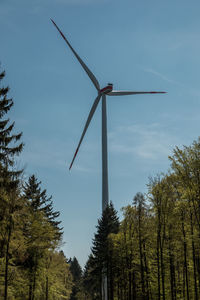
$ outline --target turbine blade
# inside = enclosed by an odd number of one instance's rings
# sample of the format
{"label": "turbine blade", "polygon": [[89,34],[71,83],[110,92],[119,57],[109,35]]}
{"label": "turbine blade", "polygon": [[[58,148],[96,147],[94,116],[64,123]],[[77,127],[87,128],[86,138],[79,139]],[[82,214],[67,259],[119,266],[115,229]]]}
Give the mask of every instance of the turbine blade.
{"label": "turbine blade", "polygon": [[164,94],[167,92],[161,91],[146,91],[148,92],[142,91],[118,91],[114,90],[112,91],[106,95],[113,96],[129,95],[142,94]]}
{"label": "turbine blade", "polygon": [[83,139],[89,125],[96,109],[101,97],[101,94],[99,94],[95,100],[93,104],[89,114],[85,125],[83,131],[77,148],[74,155],[71,163],[69,169],[70,170],[72,166],[77,154]]}
{"label": "turbine blade", "polygon": [[78,60],[81,65],[91,80],[98,91],[100,90],[100,86],[98,81],[94,75],[89,69],[79,56],[76,52],[72,47],[71,45],[62,32],[53,20],[51,19],[52,22],[59,32],[67,44],[74,54],[75,56]]}

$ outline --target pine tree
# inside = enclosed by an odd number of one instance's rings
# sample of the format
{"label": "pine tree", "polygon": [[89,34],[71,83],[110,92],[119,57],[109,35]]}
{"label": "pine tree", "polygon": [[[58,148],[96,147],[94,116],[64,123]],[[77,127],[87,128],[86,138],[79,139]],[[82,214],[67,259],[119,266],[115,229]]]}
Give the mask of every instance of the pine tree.
{"label": "pine tree", "polygon": [[5,281],[4,298],[5,300],[7,299],[8,283],[8,275],[10,243],[14,224],[13,217],[14,212],[16,207],[16,195],[18,192],[16,191],[19,183],[19,177],[22,172],[21,170],[14,170],[15,158],[18,154],[19,155],[23,148],[23,143],[19,142],[23,133],[13,134],[14,122],[10,124],[8,119],[4,119],[5,114],[7,114],[10,110],[13,105],[13,100],[8,97],[9,88],[1,86],[1,82],[5,76],[5,72],[1,72],[0,75],[0,208],[0,222],[1,220],[0,228],[2,235],[0,242],[0,253],[1,257],[5,257],[5,270],[4,283]]}
{"label": "pine tree", "polygon": [[52,196],[48,197],[46,193],[46,189],[45,188],[42,192],[40,186],[42,181],[38,181],[34,174],[33,175],[29,177],[28,182],[24,184],[24,188],[23,189],[24,193],[24,197],[27,201],[28,204],[33,211],[33,212],[37,212],[39,211],[43,213],[55,230],[55,234],[57,239],[60,240],[62,235],[62,230],[59,226],[61,222],[56,219],[60,216],[60,212],[56,211],[54,211],[53,207]]}
{"label": "pine tree", "polygon": [[91,300],[95,300],[99,299],[99,292],[100,294],[99,287],[99,276],[98,271],[96,274],[96,263],[94,258],[92,254],[90,254],[84,268],[83,277],[83,287],[84,291],[85,299]]}
{"label": "pine tree", "polygon": [[[12,133],[14,128],[14,122],[9,125],[9,119],[2,119],[10,110],[13,105],[13,100],[8,97],[9,88],[1,86],[1,82],[5,76],[5,72],[1,72],[0,75],[0,220],[1,224],[7,223],[9,217],[13,210],[13,208],[9,200],[9,196],[16,188],[19,182],[19,176],[22,171],[14,170],[15,157],[22,151],[23,147],[23,143],[18,143],[23,133],[15,134]],[[0,228],[2,233],[5,231],[5,234],[2,234],[3,237],[0,241],[0,256],[3,257],[6,243],[6,228]]]}
{"label": "pine tree", "polygon": [[72,261],[71,259],[69,263],[70,263],[70,270],[73,277],[74,282],[77,282],[81,280],[82,274],[82,270],[80,265],[76,257],[73,257]]}
{"label": "pine tree", "polygon": [[21,173],[21,171],[14,170],[15,157],[20,154],[23,148],[23,143],[18,142],[21,140],[22,133],[14,134],[13,135],[14,123],[9,124],[10,119],[2,119],[10,110],[14,104],[12,99],[8,97],[9,88],[1,86],[1,82],[5,76],[5,72],[1,72],[0,75],[0,186],[3,186],[5,189],[5,186],[11,187],[15,186],[15,188],[18,181],[17,179]]}
{"label": "pine tree", "polygon": [[79,264],[79,263],[75,256],[71,261],[70,259],[70,271],[72,275],[73,281],[73,283],[72,292],[70,296],[70,300],[78,300],[78,297],[81,291],[81,287],[82,283],[81,281],[82,277],[82,270],[80,265]]}
{"label": "pine tree", "polygon": [[119,222],[116,211],[111,202],[104,211],[102,215],[101,219],[98,220],[97,231],[93,240],[92,253],[94,260],[94,267],[93,271],[97,277],[98,275],[100,285],[99,286],[99,297],[101,294],[101,288],[102,272],[106,272],[106,276],[108,279],[108,294],[109,300],[113,300],[114,295],[113,294],[113,278],[114,274],[113,273],[112,250],[109,243],[109,235],[118,233],[119,227]]}
{"label": "pine tree", "polygon": [[[37,281],[38,271],[40,267],[42,260],[45,256],[48,249],[53,249],[57,247],[61,239],[62,234],[62,230],[59,226],[60,222],[56,220],[60,213],[53,211],[52,197],[48,198],[46,194],[46,190],[41,191],[41,183],[36,179],[35,174],[29,177],[27,184],[26,182],[23,189],[24,193],[24,198],[26,202],[29,215],[29,221],[26,225],[24,229],[24,234],[27,240],[28,247],[27,250],[27,259],[25,262],[25,266],[28,271],[30,283],[29,284],[29,300],[35,300],[35,294]],[[48,283],[48,274],[46,280]]]}

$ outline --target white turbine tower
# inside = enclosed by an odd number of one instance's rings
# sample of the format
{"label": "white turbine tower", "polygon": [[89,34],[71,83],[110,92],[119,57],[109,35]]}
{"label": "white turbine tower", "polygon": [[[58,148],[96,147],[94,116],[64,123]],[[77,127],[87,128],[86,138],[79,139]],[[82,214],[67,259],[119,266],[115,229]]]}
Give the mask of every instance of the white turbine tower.
{"label": "white turbine tower", "polygon": [[[167,93],[162,91],[123,91],[113,90],[113,85],[114,84],[110,83],[105,87],[101,89],[98,81],[94,75],[89,69],[76,52],[54,21],[51,19],[52,22],[76,57],[96,88],[98,94],[92,106],[90,111],[86,122],[79,142],[71,163],[69,169],[71,169],[83,139],[100,100],[102,101],[102,213],[108,205],[109,198],[108,193],[108,177],[107,156],[107,127],[106,104],[106,95],[111,96],[135,95],[140,94],[162,94]],[[106,276],[103,276],[103,283],[102,287],[103,295],[103,299],[107,300],[107,280]]]}

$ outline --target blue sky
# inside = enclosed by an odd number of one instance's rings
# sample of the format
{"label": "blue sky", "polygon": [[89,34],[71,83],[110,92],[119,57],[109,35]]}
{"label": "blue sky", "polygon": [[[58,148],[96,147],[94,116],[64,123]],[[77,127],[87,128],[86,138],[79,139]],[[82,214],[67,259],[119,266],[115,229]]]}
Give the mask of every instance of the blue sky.
{"label": "blue sky", "polygon": [[25,178],[34,173],[42,183],[49,195],[53,195],[55,209],[61,211],[61,218],[64,228],[64,250],[67,257],[76,255],[83,266],[90,251],[91,243],[97,220],[101,214],[101,110],[99,106],[89,128],[71,172],[68,169],[79,139],[90,108],[96,96],[95,88],[51,23],[50,18],[54,19],[76,50],[98,79],[102,87],[112,81],[115,89],[136,90],[166,90],[168,95],[144,95],[121,97],[111,97],[107,98],[108,120],[109,183],[110,198],[117,210],[131,202],[136,192],[147,192],[148,177],[168,170],[170,166],[168,158],[175,146],[190,145],[199,135],[200,113],[200,90],[199,81],[200,59],[200,21],[199,17],[200,5],[199,1],[169,1],[89,0],[42,0],[28,1],[0,0],[0,61],[7,74],[4,84],[10,86],[10,96],[14,98],[15,105],[10,115],[11,119],[16,121],[16,131],[23,131],[24,151],[19,160],[19,166],[25,167]]}

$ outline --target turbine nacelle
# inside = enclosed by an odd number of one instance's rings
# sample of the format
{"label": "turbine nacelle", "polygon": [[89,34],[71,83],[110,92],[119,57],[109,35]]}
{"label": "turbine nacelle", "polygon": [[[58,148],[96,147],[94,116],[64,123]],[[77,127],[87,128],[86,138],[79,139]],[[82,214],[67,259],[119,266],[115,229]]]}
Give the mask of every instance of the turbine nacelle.
{"label": "turbine nacelle", "polygon": [[113,89],[113,84],[111,83],[107,83],[109,84],[98,92],[101,94],[106,94],[110,93]]}

